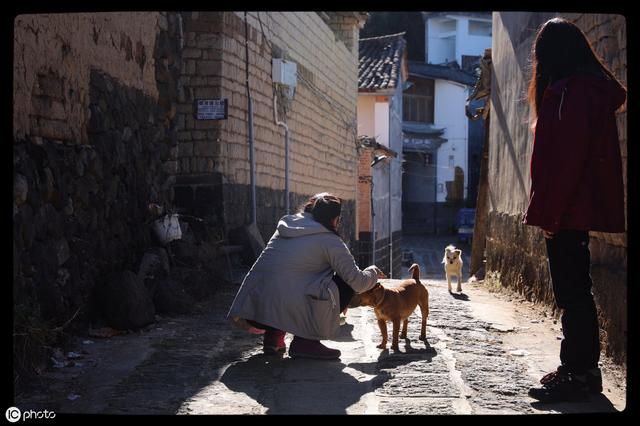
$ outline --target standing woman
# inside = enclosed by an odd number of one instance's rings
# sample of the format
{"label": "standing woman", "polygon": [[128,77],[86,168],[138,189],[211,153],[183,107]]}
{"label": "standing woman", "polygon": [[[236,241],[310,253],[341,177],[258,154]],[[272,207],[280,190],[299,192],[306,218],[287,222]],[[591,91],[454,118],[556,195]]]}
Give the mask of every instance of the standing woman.
{"label": "standing woman", "polygon": [[313,196],[308,200],[299,213],[282,217],[277,225],[277,229],[245,278],[231,307],[228,316],[243,329],[257,334],[264,333],[264,353],[271,354],[286,350],[284,333],[289,332],[295,335],[289,348],[289,357],[296,358],[338,359],[341,355],[339,350],[329,348],[321,344],[320,340],[334,338],[339,330],[339,313],[345,310],[354,293],[361,293],[372,288],[379,278],[386,277],[374,264],[360,271],[349,250],[338,234],[341,212],[341,199],[329,193],[321,193]]}
{"label": "standing woman", "polygon": [[524,224],[540,227],[545,238],[550,272],[556,304],[563,310],[562,319],[563,338],[560,354],[561,366],[541,379],[542,387],[529,389],[530,396],[543,402],[554,402],[579,399],[602,391],[602,379],[598,365],[600,354],[598,317],[591,289],[589,239],[589,231],[617,233],[625,232],[623,175],[615,112],[626,100],[626,89],[596,55],[586,37],[576,25],[560,17],[545,22],[538,31],[532,50],[533,73],[529,85],[529,102],[537,118],[534,125],[534,145],[531,160],[531,191]]}

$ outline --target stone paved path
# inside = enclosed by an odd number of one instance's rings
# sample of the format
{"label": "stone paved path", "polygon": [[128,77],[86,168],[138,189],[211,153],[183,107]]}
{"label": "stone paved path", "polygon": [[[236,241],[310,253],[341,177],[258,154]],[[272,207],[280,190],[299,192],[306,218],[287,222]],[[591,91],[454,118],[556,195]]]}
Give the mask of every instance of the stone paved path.
{"label": "stone paved path", "polygon": [[[536,383],[540,373],[556,362],[547,354],[554,354],[558,344],[551,334],[525,346],[538,357],[519,357],[510,353],[521,334],[531,333],[530,327],[504,326],[503,310],[514,316],[514,304],[499,300],[477,285],[463,284],[463,295],[449,294],[443,274],[429,264],[429,258],[437,259],[441,241],[428,251],[420,251],[429,244],[422,242],[416,246],[416,261],[422,266],[430,297],[430,314],[427,325],[427,344],[419,340],[420,314],[418,309],[410,318],[408,339],[400,342],[400,352],[378,349],[380,334],[372,309],[365,307],[350,310],[337,340],[324,343],[343,352],[340,361],[321,361],[294,359],[284,356],[265,356],[261,354],[261,338],[231,328],[224,317],[238,287],[231,286],[220,289],[215,301],[202,306],[198,315],[162,319],[151,330],[97,341],[87,347],[83,367],[64,368],[43,376],[44,391],[20,396],[15,405],[21,409],[50,410],[60,413],[172,414],[511,414],[614,411],[624,409],[623,389],[586,403],[542,406],[527,397],[527,389]],[[555,344],[549,351],[536,353],[535,345]],[[485,300],[485,311],[476,306],[479,300]],[[384,285],[396,285],[399,280],[387,280]]]}
{"label": "stone paved path", "polygon": [[[444,282],[430,287],[432,305],[428,331],[428,346],[418,340],[420,317],[417,312],[410,319],[408,340],[401,342],[399,354],[392,350],[382,351],[376,348],[380,335],[371,308],[350,309],[347,321],[337,342],[324,342],[343,351],[340,362],[326,362],[267,357],[254,353],[225,369],[218,381],[206,387],[183,404],[179,412],[196,413],[264,412],[278,414],[304,413],[437,414],[462,414],[486,412],[515,413],[530,413],[534,411],[524,395],[532,383],[524,365],[509,357],[499,347],[499,335],[488,330],[489,324],[475,320],[459,301],[448,294]],[[219,394],[226,394],[230,399],[228,404],[219,404]]]}

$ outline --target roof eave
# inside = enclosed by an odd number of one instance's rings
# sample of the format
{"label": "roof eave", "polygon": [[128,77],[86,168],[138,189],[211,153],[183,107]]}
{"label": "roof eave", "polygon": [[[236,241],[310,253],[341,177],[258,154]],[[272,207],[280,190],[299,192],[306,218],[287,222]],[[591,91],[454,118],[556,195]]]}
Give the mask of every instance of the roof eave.
{"label": "roof eave", "polygon": [[374,95],[381,96],[392,95],[394,94],[396,89],[395,88],[375,89],[367,89],[359,88],[358,90],[358,94],[363,96]]}

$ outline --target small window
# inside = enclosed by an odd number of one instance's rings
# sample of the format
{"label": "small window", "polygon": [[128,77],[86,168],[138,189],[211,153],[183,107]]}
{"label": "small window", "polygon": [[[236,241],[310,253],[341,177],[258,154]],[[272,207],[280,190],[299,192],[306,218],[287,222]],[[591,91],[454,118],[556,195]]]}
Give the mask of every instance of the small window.
{"label": "small window", "polygon": [[434,81],[431,79],[417,79],[412,81],[413,85],[403,93],[403,121],[419,122],[428,123],[433,123],[434,117]]}
{"label": "small window", "polygon": [[492,33],[492,26],[491,22],[480,21],[474,20],[469,20],[469,25],[468,27],[469,35],[482,36],[491,37]]}

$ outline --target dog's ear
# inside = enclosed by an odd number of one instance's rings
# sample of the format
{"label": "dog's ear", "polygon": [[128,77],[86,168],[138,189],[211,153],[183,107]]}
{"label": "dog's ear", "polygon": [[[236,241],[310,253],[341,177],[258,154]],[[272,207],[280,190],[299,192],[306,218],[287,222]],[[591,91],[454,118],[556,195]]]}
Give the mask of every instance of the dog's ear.
{"label": "dog's ear", "polygon": [[460,249],[457,249],[453,251],[455,252],[459,255],[461,255],[461,251],[462,252]]}

